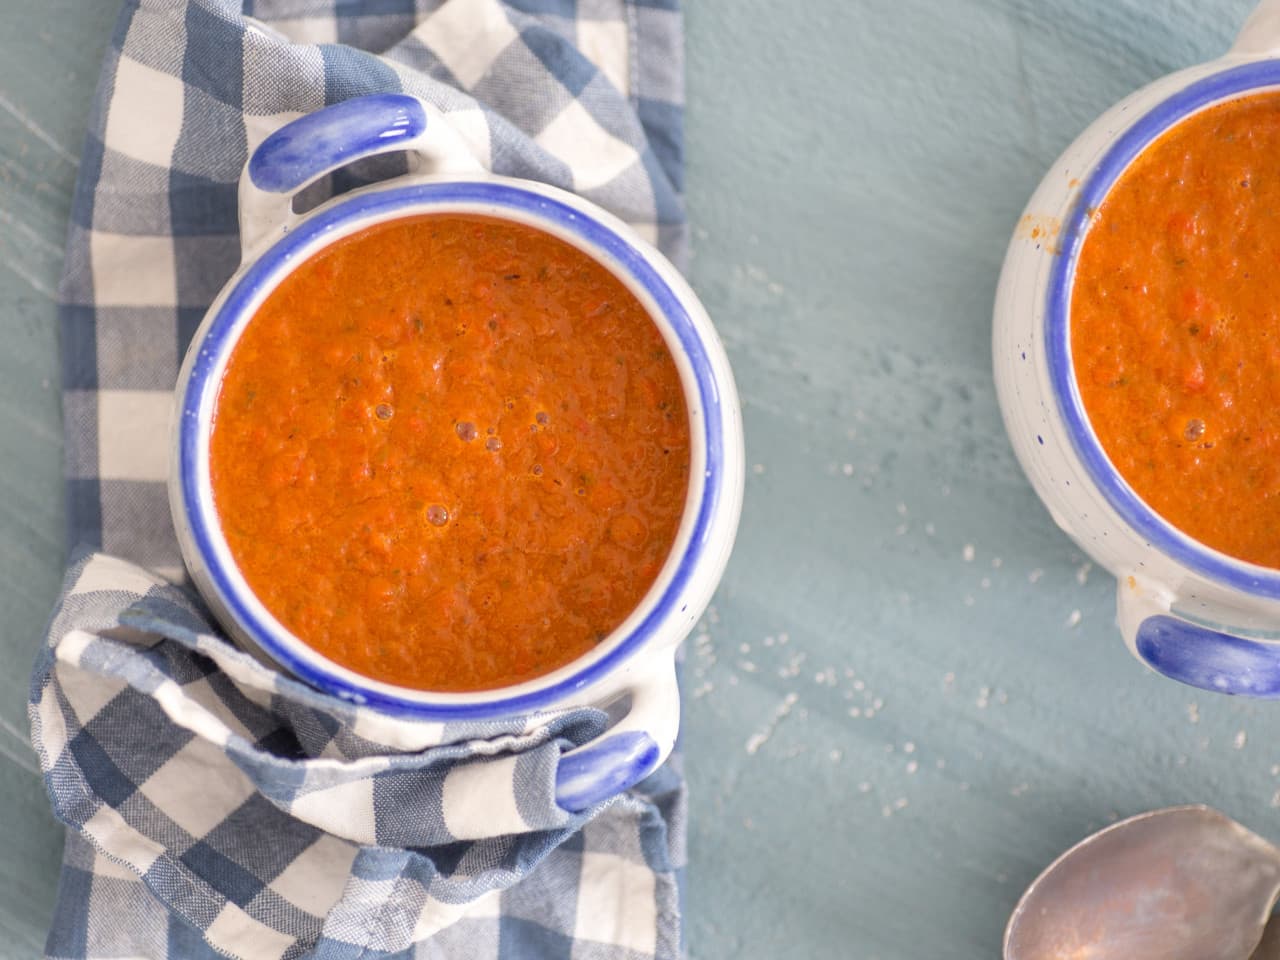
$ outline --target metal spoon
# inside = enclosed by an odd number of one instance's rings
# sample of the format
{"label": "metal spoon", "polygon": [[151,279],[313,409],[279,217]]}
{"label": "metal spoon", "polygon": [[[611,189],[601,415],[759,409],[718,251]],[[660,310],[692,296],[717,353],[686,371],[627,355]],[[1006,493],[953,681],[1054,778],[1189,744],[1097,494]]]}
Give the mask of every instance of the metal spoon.
{"label": "metal spoon", "polygon": [[[1124,820],[1081,841],[1052,863],[1025,892],[1010,918],[1004,941],[1004,960],[1251,960],[1269,960],[1280,947],[1280,924],[1266,925],[1280,890],[1280,850],[1223,814],[1204,805],[1161,809]],[[1259,946],[1266,928],[1268,942]]]}

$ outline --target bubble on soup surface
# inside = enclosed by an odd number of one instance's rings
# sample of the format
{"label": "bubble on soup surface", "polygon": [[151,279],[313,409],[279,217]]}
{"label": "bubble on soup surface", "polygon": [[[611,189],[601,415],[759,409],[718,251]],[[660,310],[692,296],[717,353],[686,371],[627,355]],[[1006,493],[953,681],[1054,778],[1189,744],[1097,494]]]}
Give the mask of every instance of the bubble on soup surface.
{"label": "bubble on soup surface", "polygon": [[1202,438],[1206,429],[1205,423],[1202,419],[1194,418],[1187,422],[1184,432],[1185,439],[1189,441],[1196,441]]}
{"label": "bubble on soup surface", "polygon": [[455,430],[459,438],[465,442],[470,442],[476,438],[478,432],[475,424],[471,422],[463,421],[455,424]]}
{"label": "bubble on soup surface", "polygon": [[495,452],[502,448],[502,441],[495,436],[487,439],[485,446],[488,451]]}
{"label": "bubble on soup surface", "polygon": [[431,525],[439,527],[445,525],[449,519],[449,515],[447,510],[444,506],[437,504],[433,504],[427,508],[426,514],[428,521]]}

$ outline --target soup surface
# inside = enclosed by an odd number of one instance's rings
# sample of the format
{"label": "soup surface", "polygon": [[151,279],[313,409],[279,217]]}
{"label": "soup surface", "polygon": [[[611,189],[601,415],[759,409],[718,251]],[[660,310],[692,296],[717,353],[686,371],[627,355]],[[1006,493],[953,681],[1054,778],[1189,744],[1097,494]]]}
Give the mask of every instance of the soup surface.
{"label": "soup surface", "polygon": [[1088,231],[1078,263],[1071,299],[1071,350],[1080,392],[1091,424],[1112,463],[1148,505],[1190,536],[1227,554],[1263,565],[1280,568],[1280,95],[1268,92],[1214,106],[1178,124],[1144,151],[1111,189]]}
{"label": "soup surface", "polygon": [[571,245],[529,227],[477,216],[432,215],[391,221],[337,242],[296,269],[266,300],[234,349],[220,390],[211,441],[211,471],[216,507],[234,558],[257,597],[289,630],[325,656],[371,678],[418,689],[458,691],[507,686],[548,672],[588,652],[629,614],[649,589],[671,549],[685,505],[690,465],[689,420],[676,365],[644,307],[608,270]]}

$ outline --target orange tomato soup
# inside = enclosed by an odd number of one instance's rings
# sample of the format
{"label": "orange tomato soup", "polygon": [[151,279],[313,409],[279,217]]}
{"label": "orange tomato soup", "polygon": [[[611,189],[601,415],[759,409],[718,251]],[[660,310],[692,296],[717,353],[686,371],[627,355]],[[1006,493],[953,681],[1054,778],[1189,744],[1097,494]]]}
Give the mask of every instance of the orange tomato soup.
{"label": "orange tomato soup", "polygon": [[690,466],[690,427],[674,359],[642,304],[606,268],[569,244],[529,227],[477,216],[429,215],[388,222],[342,240],[300,265],[267,299],[235,346],[220,390],[211,440],[211,472],[216,507],[234,558],[257,597],[290,631],[325,656],[368,677],[411,688],[459,692],[509,685],[544,674],[583,655],[619,625],[649,590],[672,547],[685,505]]}
{"label": "orange tomato soup", "polygon": [[1089,419],[1112,464],[1149,506],[1190,536],[1229,555],[1266,566],[1280,567],[1280,165],[1280,95],[1268,92],[1214,106],[1178,124],[1144,151],[1111,189],[1089,228],[1076,269],[1070,312],[1071,351],[1080,392]]}

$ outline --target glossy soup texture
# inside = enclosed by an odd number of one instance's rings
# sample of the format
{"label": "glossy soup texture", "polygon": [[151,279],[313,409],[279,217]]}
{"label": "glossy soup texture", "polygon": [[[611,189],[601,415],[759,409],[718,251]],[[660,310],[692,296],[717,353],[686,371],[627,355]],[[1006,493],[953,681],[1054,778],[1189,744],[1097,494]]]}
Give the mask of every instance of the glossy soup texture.
{"label": "glossy soup texture", "polygon": [[216,508],[232,553],[251,588],[276,618],[311,647],[360,674],[401,686],[442,692],[496,688],[542,675],[587,653],[633,610],[651,586],[671,549],[684,510],[690,470],[690,425],[677,369],[661,335],[638,300],[605,268],[574,247],[535,229],[488,218],[441,214],[391,221],[339,241],[295,270],[266,300],[234,349],[219,394],[211,442],[211,471]]}
{"label": "glossy soup texture", "polygon": [[1144,151],[1116,183],[1095,215],[1079,259],[1071,299],[1071,349],[1078,385],[1089,420],[1112,463],[1148,505],[1191,537],[1232,556],[1270,567],[1280,567],[1280,95],[1268,92],[1214,106],[1180,123]]}

